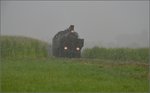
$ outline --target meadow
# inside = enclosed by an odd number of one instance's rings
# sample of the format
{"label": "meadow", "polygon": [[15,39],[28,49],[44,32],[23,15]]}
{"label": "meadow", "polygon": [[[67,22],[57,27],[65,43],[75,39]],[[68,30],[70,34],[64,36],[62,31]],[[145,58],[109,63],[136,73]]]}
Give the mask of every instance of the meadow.
{"label": "meadow", "polygon": [[24,37],[12,36],[2,36],[0,40],[1,40],[1,78],[0,76],[1,82],[1,92],[144,92],[148,93],[149,89],[149,66],[148,59],[149,57],[148,48],[133,49],[127,48],[103,48],[95,47],[91,49],[87,49],[83,50],[82,54],[82,58],[77,59],[71,58],[73,59],[63,58],[56,58],[48,55],[47,48],[48,44],[39,40]]}

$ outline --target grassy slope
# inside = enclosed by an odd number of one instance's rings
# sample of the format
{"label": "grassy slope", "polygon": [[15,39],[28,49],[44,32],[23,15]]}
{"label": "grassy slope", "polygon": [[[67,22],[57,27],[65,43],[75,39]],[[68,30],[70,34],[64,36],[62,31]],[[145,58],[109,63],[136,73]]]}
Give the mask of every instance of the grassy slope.
{"label": "grassy slope", "polygon": [[35,39],[26,37],[18,36],[0,36],[1,52],[1,57],[4,58],[22,58],[31,57],[29,58],[38,57],[45,57],[47,56],[47,52],[48,44],[42,41]]}
{"label": "grassy slope", "polygon": [[[122,60],[122,54],[130,53],[130,49],[120,50],[124,52],[122,52],[111,49],[106,50],[105,48],[100,51],[99,49],[85,51],[85,57],[94,58],[101,58],[99,59],[69,59],[47,58],[47,44],[41,41],[30,38],[23,37],[7,36],[1,36],[1,68],[1,88],[3,92],[17,91],[21,92],[25,91],[30,92],[44,92],[55,91],[59,92],[68,91],[81,91],[85,92],[89,91],[94,92],[100,91],[101,92],[105,91],[106,92],[147,92],[148,90],[148,62],[147,64],[148,52],[142,52],[144,50],[140,50],[141,52],[135,52],[140,54],[142,55],[128,54],[134,56],[136,60],[131,60],[129,57],[126,61]],[[114,55],[111,56],[111,51],[115,52],[116,54],[121,55],[119,61],[116,55],[117,59],[112,59]],[[105,55],[109,54],[109,56]],[[90,53],[87,52],[90,51]],[[98,53],[101,52],[101,54]],[[140,58],[145,58],[143,59]]]}

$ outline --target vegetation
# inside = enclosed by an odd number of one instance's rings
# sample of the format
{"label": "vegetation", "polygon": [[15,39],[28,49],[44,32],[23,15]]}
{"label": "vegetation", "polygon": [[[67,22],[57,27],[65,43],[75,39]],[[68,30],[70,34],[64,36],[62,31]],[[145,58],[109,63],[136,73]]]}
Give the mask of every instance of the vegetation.
{"label": "vegetation", "polygon": [[131,63],[127,62],[119,62],[111,61],[96,59],[59,59],[57,58],[43,59],[39,58],[41,59],[24,59],[20,60],[16,59],[6,60],[2,60],[2,72],[1,81],[2,91],[5,92],[13,92],[11,91],[20,92],[148,92],[149,85],[148,78],[148,65],[134,62]]}
{"label": "vegetation", "polygon": [[100,48],[96,47],[91,49],[87,49],[83,50],[83,58],[78,59],[56,58],[52,56],[48,58],[47,48],[48,44],[44,42],[35,39],[23,37],[9,36],[0,36],[1,42],[1,75],[0,79],[1,87],[1,92],[148,92],[149,88],[149,74],[148,53],[148,49],[144,48],[139,49],[121,48],[113,48],[115,49],[107,48]]}
{"label": "vegetation", "polygon": [[[35,58],[44,57],[44,58],[48,57],[50,53],[48,51],[50,46],[45,42],[31,38],[15,36],[2,36],[0,37],[1,43],[1,57],[4,58],[28,58],[26,57],[33,58],[33,57]],[[149,58],[149,49],[147,48],[134,48],[136,49],[128,48],[105,48],[96,47],[92,48],[87,48],[83,50],[82,55],[83,58],[96,58],[101,59],[112,60],[117,61],[115,60],[128,61],[141,61],[148,62]]]}
{"label": "vegetation", "polygon": [[88,49],[88,48],[83,51],[83,57],[88,58],[94,58],[114,60],[117,61],[115,60],[128,61],[141,61],[148,62],[149,58],[149,52],[148,48],[137,48],[133,49],[129,48],[103,48],[95,47],[91,49]]}
{"label": "vegetation", "polygon": [[30,57],[32,58],[35,57],[33,58],[38,57],[47,57],[48,52],[47,54],[47,52],[48,44],[39,40],[31,38],[24,37],[18,36],[1,36],[0,38],[1,42],[0,40],[1,44],[1,57],[4,58],[23,58]]}

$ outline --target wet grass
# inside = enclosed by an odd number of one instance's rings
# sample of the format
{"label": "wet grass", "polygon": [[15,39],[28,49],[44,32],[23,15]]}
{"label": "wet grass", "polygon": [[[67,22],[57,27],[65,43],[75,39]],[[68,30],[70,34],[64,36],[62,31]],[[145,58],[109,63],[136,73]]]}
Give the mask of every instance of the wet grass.
{"label": "wet grass", "polygon": [[134,48],[136,49],[132,48],[108,48],[98,47],[95,47],[91,48],[87,48],[84,50],[83,51],[82,56],[85,58],[94,58],[114,60],[114,61],[118,60],[125,61],[132,61],[130,60],[135,61],[141,61],[148,62],[149,60],[149,49],[147,48]]}
{"label": "wet grass", "polygon": [[45,42],[32,38],[20,36],[0,36],[0,41],[1,57],[4,58],[24,58],[29,57],[27,58],[31,57],[29,58],[43,57],[47,57],[48,55],[48,51],[47,53],[48,48],[48,44]]}
{"label": "wet grass", "polygon": [[101,48],[95,47],[91,49],[87,49],[83,50],[83,58],[79,59],[72,59],[60,58],[48,57],[47,43],[31,38],[15,36],[0,36],[1,44],[1,67],[1,78],[0,76],[1,84],[1,92],[148,92],[149,84],[149,75],[148,52],[148,48],[133,49],[127,48]]}
{"label": "wet grass", "polygon": [[47,59],[24,59],[20,60],[16,59],[6,60],[2,60],[2,74],[1,78],[2,92],[148,92],[149,85],[148,80],[148,64],[142,64],[135,62],[116,62],[107,60],[103,60],[97,59],[98,60],[76,59],[66,59],[51,58]]}

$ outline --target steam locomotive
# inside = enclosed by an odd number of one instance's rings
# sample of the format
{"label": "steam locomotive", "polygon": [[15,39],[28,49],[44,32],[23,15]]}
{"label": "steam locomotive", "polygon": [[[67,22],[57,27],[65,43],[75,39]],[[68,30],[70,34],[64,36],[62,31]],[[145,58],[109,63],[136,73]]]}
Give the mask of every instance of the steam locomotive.
{"label": "steam locomotive", "polygon": [[77,32],[74,31],[74,25],[70,25],[70,27],[63,31],[58,32],[53,38],[52,43],[52,52],[53,56],[57,57],[61,57],[76,58],[80,58],[81,56],[81,50],[84,44],[84,39],[80,39]]}

